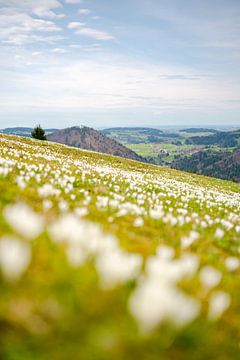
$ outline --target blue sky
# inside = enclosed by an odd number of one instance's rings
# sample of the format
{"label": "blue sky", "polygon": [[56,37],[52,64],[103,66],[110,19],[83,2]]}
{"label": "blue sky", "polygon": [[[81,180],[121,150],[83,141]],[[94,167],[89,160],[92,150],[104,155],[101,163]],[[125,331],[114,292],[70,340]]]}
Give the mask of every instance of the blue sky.
{"label": "blue sky", "polygon": [[32,126],[39,122],[45,127],[65,127],[84,124],[97,127],[106,126],[136,126],[140,125],[159,126],[181,125],[198,126],[240,126],[240,0],[234,0],[46,0],[0,0],[0,108],[0,127],[15,126]]}

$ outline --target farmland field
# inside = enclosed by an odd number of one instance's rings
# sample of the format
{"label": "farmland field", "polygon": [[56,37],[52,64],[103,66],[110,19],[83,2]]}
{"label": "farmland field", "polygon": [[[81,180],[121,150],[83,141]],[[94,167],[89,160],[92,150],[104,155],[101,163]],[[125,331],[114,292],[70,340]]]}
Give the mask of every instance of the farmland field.
{"label": "farmland field", "polygon": [[211,130],[203,132],[200,132],[196,127],[195,132],[188,132],[176,130],[174,131],[163,131],[152,128],[114,128],[103,130],[103,133],[128,147],[140,155],[150,160],[151,159],[153,163],[160,164],[166,164],[168,165],[172,163],[177,156],[189,156],[198,151],[202,150],[205,147],[201,145],[194,145],[186,144],[186,140],[194,136],[207,136],[211,134]]}
{"label": "farmland field", "polygon": [[204,148],[203,147],[199,145],[200,146],[190,145],[184,145],[186,144],[176,145],[171,143],[167,143],[155,144],[150,143],[148,144],[127,144],[125,145],[138,154],[144,157],[151,158],[149,157],[156,158],[160,156],[162,162],[167,162],[171,163],[174,160],[175,156],[186,155],[190,155],[194,153],[195,152],[199,151]]}
{"label": "farmland field", "polygon": [[174,170],[46,142],[4,135],[0,135],[0,329],[0,358],[12,360],[25,359],[143,360],[176,359],[240,359],[240,302],[239,298],[240,284],[240,186],[234,183],[186,173]]}
{"label": "farmland field", "polygon": [[[198,173],[239,182],[239,166],[237,152],[239,149],[240,134],[238,130],[232,131],[221,131],[214,129],[202,128],[198,128],[167,130],[160,130],[156,128],[144,128],[138,127],[126,128],[113,128],[102,130],[106,135],[120,142],[144,158],[150,163],[158,165],[163,165],[179,169]],[[217,164],[213,165],[213,168],[219,168],[217,172],[207,168],[209,164],[220,161],[225,158],[225,164],[231,165],[225,173],[220,169],[221,165]],[[204,162],[203,158],[209,159]]]}

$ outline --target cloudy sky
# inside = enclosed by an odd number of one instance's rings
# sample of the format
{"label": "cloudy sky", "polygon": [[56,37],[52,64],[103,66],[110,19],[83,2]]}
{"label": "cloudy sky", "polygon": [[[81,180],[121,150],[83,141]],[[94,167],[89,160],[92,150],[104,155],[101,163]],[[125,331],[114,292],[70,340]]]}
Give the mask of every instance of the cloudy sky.
{"label": "cloudy sky", "polygon": [[97,127],[106,126],[135,126],[142,125],[157,126],[186,125],[197,126],[214,125],[239,126],[240,120],[240,0],[37,0],[0,0],[0,128],[10,126],[30,126],[40,123],[45,127],[64,127],[83,124]]}

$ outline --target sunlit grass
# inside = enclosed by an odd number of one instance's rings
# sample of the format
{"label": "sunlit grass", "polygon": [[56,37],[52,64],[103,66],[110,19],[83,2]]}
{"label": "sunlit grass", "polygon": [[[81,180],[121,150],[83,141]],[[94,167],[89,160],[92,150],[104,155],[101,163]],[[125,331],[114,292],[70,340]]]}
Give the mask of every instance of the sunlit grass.
{"label": "sunlit grass", "polygon": [[[0,190],[1,194],[0,217],[0,246],[3,250],[0,259],[1,274],[0,283],[0,357],[4,359],[136,359],[239,359],[239,337],[240,309],[239,305],[240,201],[238,184],[189,174],[162,167],[153,166],[96,153],[84,151],[46,142],[0,135]],[[24,252],[12,263],[4,258],[5,244],[13,244],[13,240],[30,251],[30,260]]]}

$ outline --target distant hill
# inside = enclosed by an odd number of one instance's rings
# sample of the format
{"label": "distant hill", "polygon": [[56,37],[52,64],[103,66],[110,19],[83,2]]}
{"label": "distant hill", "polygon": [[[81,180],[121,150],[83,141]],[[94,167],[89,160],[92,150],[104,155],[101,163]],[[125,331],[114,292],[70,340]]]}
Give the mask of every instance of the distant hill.
{"label": "distant hill", "polygon": [[186,128],[188,129],[183,129],[179,130],[180,132],[191,133],[218,133],[219,131],[215,129],[207,128]]}
{"label": "distant hill", "polygon": [[87,127],[72,127],[61,130],[59,130],[48,136],[48,140],[51,141],[75,147],[98,152],[103,153],[111,154],[112,155],[139,161],[146,162],[145,159],[123,145],[112,139],[108,137],[102,133],[94,129]]}
{"label": "distant hill", "polygon": [[[31,137],[31,133],[33,129],[34,128],[24,127],[11,127],[13,128],[9,128],[1,129],[0,132],[1,133],[9,135],[13,135],[27,137]],[[46,134],[50,134],[58,130],[53,128],[51,129],[45,129]]]}
{"label": "distant hill", "polygon": [[135,132],[142,133],[150,135],[157,135],[161,133],[163,133],[163,131],[159,130],[159,129],[143,127],[116,127],[114,128],[108,128],[101,131],[104,133],[121,132]]}
{"label": "distant hill", "polygon": [[239,145],[240,145],[240,130],[235,130],[237,131],[219,132],[215,134],[207,136],[195,136],[191,137],[186,140],[186,144],[203,145],[217,145],[221,147],[235,147]]}
{"label": "distant hill", "polygon": [[124,144],[137,144],[160,143],[164,141],[164,139],[178,139],[180,136],[176,133],[166,133],[161,130],[155,128],[139,127],[118,127],[114,128],[108,128],[101,131],[102,133],[107,135],[112,138]]}
{"label": "distant hill", "polygon": [[172,167],[178,169],[214,177],[226,180],[232,180],[240,183],[240,148],[232,152],[224,151],[220,151],[206,150],[198,152],[188,157],[178,159],[173,162]]}

